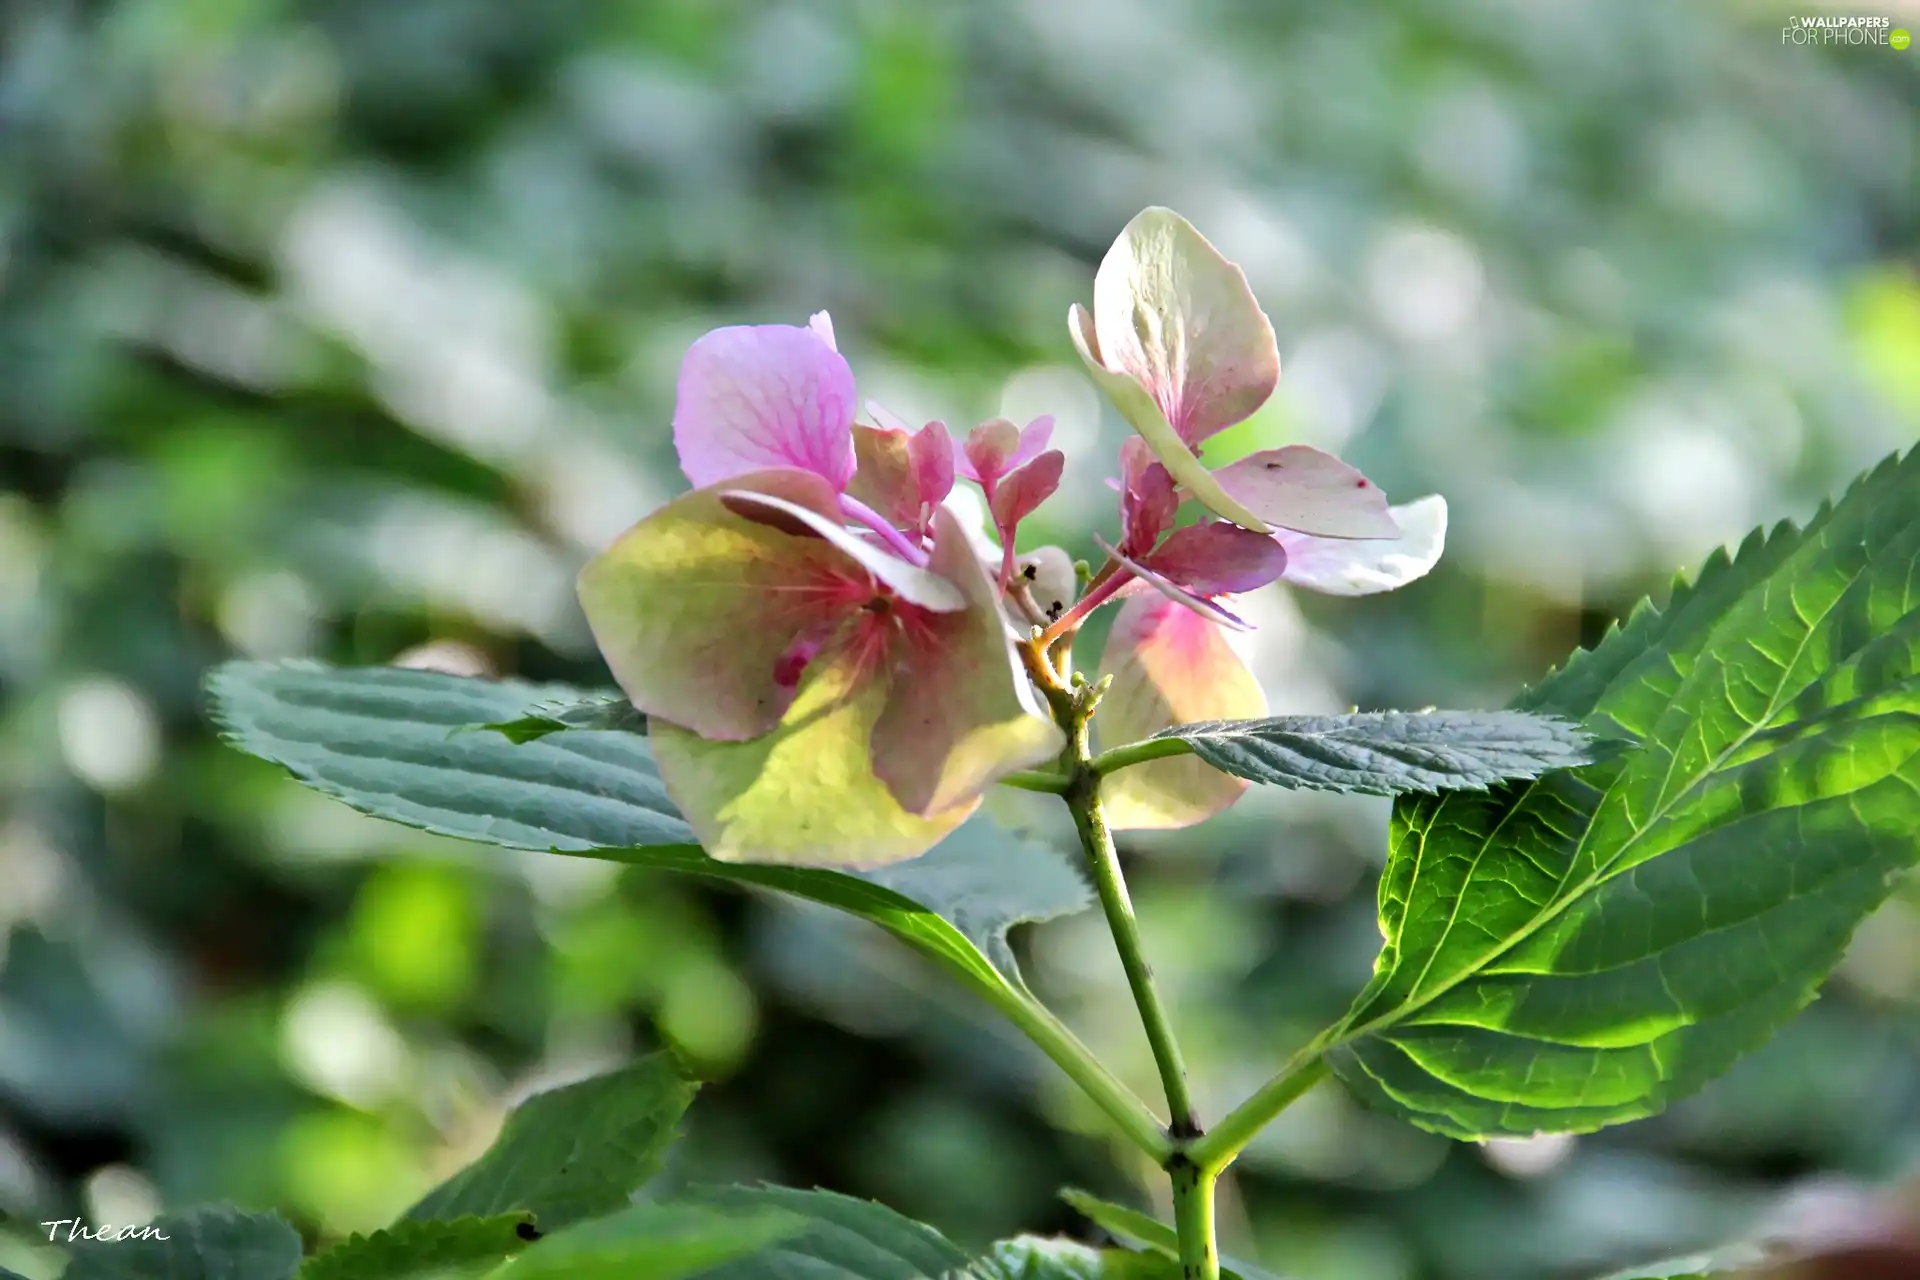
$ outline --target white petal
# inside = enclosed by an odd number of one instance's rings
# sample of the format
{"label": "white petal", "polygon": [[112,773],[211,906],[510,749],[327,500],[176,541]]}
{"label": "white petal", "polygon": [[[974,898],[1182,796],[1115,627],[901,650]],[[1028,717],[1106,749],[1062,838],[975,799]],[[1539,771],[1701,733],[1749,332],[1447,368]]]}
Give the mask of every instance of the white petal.
{"label": "white petal", "polygon": [[1393,507],[1388,511],[1403,533],[1396,539],[1350,540],[1314,537],[1281,530],[1276,535],[1289,554],[1282,580],[1299,587],[1332,595],[1355,596],[1391,591],[1418,579],[1430,571],[1443,552],[1447,523],[1447,506],[1441,495],[1430,495],[1410,503]]}

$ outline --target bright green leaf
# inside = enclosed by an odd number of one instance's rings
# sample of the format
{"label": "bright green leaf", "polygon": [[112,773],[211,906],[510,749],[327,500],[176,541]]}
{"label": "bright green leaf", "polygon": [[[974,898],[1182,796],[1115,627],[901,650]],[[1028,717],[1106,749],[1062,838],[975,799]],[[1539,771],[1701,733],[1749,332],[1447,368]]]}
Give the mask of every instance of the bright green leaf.
{"label": "bright green leaf", "polygon": [[767,1248],[804,1230],[807,1224],[800,1216],[767,1207],[732,1212],[694,1205],[642,1203],[605,1217],[583,1221],[546,1238],[488,1276],[503,1280],[672,1280],[707,1273],[717,1266]]}
{"label": "bright green leaf", "polygon": [[706,1273],[707,1280],[784,1280],[802,1274],[813,1280],[935,1280],[967,1264],[967,1254],[930,1227],[907,1218],[879,1204],[823,1191],[807,1191],[778,1187],[701,1188],[677,1202],[731,1213],[758,1213],[773,1209],[803,1219],[803,1229],[752,1255],[719,1266]]}
{"label": "bright green leaf", "polygon": [[136,1233],[125,1239],[77,1242],[63,1280],[292,1280],[302,1263],[302,1241],[294,1229],[277,1215],[248,1213],[217,1205],[164,1216],[150,1224],[151,1234]]}
{"label": "bright green leaf", "polygon": [[1220,720],[1179,725],[1153,736],[1185,742],[1195,754],[1217,769],[1252,781],[1292,788],[1380,795],[1485,788],[1503,780],[1536,777],[1548,771],[1588,763],[1595,759],[1587,734],[1568,720],[1516,711],[1411,713],[1392,711],[1328,716],[1287,716],[1256,720]]}
{"label": "bright green leaf", "polygon": [[523,1211],[534,1213],[539,1229],[546,1232],[627,1206],[633,1193],[658,1171],[665,1151],[677,1135],[677,1125],[697,1090],[668,1056],[656,1054],[612,1072],[533,1096],[510,1114],[498,1138],[479,1159],[434,1190],[406,1214],[407,1220],[422,1221]]}
{"label": "bright green leaf", "polygon": [[215,717],[233,746],[287,767],[301,782],[367,813],[444,835],[510,847],[582,854],[791,893],[868,919],[935,959],[995,1004],[1016,1000],[1017,977],[1004,935],[1014,923],[1044,920],[1083,909],[1091,901],[1084,880],[1059,850],[1018,837],[977,816],[922,857],[864,873],[718,862],[699,850],[659,782],[647,737],[636,733],[564,732],[516,745],[500,734],[459,731],[511,719],[538,702],[582,702],[596,695],[566,686],[483,680],[398,668],[331,669],[317,664],[235,662],[215,670],[208,683]]}
{"label": "bright green leaf", "polygon": [[1385,944],[1373,981],[1343,1022],[1319,1041],[1336,1073],[1365,1098],[1426,1128],[1461,1137],[1589,1130],[1651,1114],[1721,1072],[1809,1001],[1857,926],[1920,854],[1915,796],[1920,770],[1920,452],[1886,462],[1808,524],[1751,536],[1736,557],[1717,556],[1660,611],[1648,606],[1518,702],[1525,709],[1581,719],[1598,733],[1623,732],[1643,745],[1619,758],[1489,794],[1456,792],[1398,803],[1380,899]]}
{"label": "bright green leaf", "polygon": [[299,1270],[299,1280],[404,1280],[430,1270],[503,1259],[524,1248],[538,1235],[531,1212],[514,1212],[485,1217],[465,1216],[449,1220],[404,1220],[386,1229],[366,1235],[355,1234],[309,1259]]}
{"label": "bright green leaf", "polygon": [[1157,1253],[1138,1253],[1120,1249],[1098,1249],[1071,1240],[1024,1235],[995,1243],[985,1255],[971,1263],[962,1275],[972,1280],[1173,1280],[1181,1274],[1178,1263]]}

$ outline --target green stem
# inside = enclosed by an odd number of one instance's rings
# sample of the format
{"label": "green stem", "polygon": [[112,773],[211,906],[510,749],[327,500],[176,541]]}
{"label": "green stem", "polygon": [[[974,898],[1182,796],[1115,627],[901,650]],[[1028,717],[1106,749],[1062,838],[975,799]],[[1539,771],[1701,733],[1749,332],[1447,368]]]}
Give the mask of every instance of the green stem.
{"label": "green stem", "polygon": [[998,780],[1003,784],[1030,791],[1058,794],[1065,794],[1073,781],[1069,775],[1055,771],[1043,770],[1022,770],[1007,774]]}
{"label": "green stem", "polygon": [[1158,1164],[1163,1164],[1172,1156],[1173,1145],[1152,1109],[1106,1068],[1083,1042],[1041,1003],[1015,984],[990,987],[964,974],[989,1001],[1054,1062],[1110,1118],[1123,1136]]}
{"label": "green stem", "polygon": [[1188,1146],[1186,1153],[1204,1175],[1217,1176],[1278,1115],[1328,1074],[1328,1068],[1321,1054],[1321,1046],[1316,1042],[1305,1049],[1275,1077],[1225,1117],[1210,1131]]}
{"label": "green stem", "polygon": [[1168,1102],[1171,1134],[1177,1140],[1193,1138],[1199,1131],[1180,1050],[1145,956],[1137,922],[1100,801],[1097,775],[1086,770],[1065,795],[1089,860],[1092,876],[1155,1060]]}
{"label": "green stem", "polygon": [[1171,1176],[1174,1215],[1183,1280],[1219,1280],[1220,1272],[1215,1236],[1215,1194],[1218,1174],[1201,1168],[1185,1155],[1178,1155],[1168,1165]]}
{"label": "green stem", "polygon": [[1152,760],[1192,752],[1192,746],[1179,738],[1150,738],[1099,753],[1089,761],[1088,766],[1096,774],[1104,776],[1122,768]]}

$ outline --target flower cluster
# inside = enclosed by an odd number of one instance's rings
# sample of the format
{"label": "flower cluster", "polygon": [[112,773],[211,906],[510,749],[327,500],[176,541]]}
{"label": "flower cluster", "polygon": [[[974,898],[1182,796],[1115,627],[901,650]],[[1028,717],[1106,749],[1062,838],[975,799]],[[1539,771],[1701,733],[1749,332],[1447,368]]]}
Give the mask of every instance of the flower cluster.
{"label": "flower cluster", "polygon": [[[1058,489],[1067,459],[1049,445],[1052,420],[982,422],[957,442],[941,421],[910,429],[874,405],[860,424],[853,377],[824,312],[805,325],[724,327],[697,340],[681,366],[672,434],[682,469],[695,488],[640,522],[581,573],[579,597],[615,678],[648,720],[662,781],[709,853],[723,860],[866,867],[919,855],[965,819],[994,781],[1058,757],[1066,740],[1029,679],[1016,645],[1050,646],[1108,601],[1120,603],[1101,666],[1113,678],[1095,724],[1112,746],[1188,721],[1265,715],[1265,698],[1236,650],[1233,597],[1279,580],[1340,595],[1387,590],[1425,574],[1442,550],[1446,506],[1438,496],[1394,508],[1362,474],[1320,450],[1288,445],[1209,470],[1198,454],[1206,439],[1258,411],[1279,378],[1274,334],[1241,273],[1177,214],[1150,208],[1129,225],[1098,268],[1092,312],[1073,307],[1070,332],[1092,375],[1137,431],[1120,452],[1119,536],[1082,596],[1069,558],[1055,547],[1016,553],[1019,525]],[[1151,762],[1114,776],[1106,804],[1116,827],[1169,827],[1195,822],[1232,803],[1246,784],[1188,757]],[[952,494],[960,480],[979,486],[993,535],[961,517]],[[1189,500],[1204,518],[1178,523]]]}

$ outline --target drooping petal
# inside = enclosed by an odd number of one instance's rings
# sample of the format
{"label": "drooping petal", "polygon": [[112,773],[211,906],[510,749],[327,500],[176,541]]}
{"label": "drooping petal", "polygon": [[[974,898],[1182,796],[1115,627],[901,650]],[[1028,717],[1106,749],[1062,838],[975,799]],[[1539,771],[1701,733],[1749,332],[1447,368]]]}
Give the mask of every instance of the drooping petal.
{"label": "drooping petal", "polygon": [[730,489],[722,492],[723,500],[733,507],[759,508],[775,512],[801,524],[843,552],[906,601],[931,611],[948,612],[967,608],[967,600],[958,587],[933,569],[910,564],[880,547],[855,535],[833,517],[766,493]]}
{"label": "drooping petal", "polygon": [[689,350],[681,366],[673,425],[674,441],[683,472],[698,489],[768,467],[792,467],[818,474],[837,490],[844,490],[856,467],[851,427],[855,410],[854,381],[846,361],[815,329],[781,325],[721,327],[701,337]]}
{"label": "drooping petal", "polygon": [[1332,455],[1306,445],[1291,445],[1276,449],[1260,451],[1214,472],[1215,481],[1228,493],[1275,528],[1334,538],[1393,539],[1401,532],[1390,515],[1387,499],[1361,472]]}
{"label": "drooping petal", "polygon": [[[1200,616],[1156,595],[1146,594],[1129,599],[1117,615],[1099,669],[1114,679],[1094,714],[1093,727],[1102,748],[1125,745],[1179,724],[1212,719],[1257,718],[1268,714],[1265,696],[1226,634]],[[1247,782],[1216,770],[1195,756],[1178,756],[1131,766],[1109,775],[1101,789],[1109,825],[1117,829],[1169,829],[1195,824],[1230,806],[1246,790]]]}
{"label": "drooping petal", "polygon": [[[857,609],[875,590],[868,572],[836,544],[804,530],[748,518],[712,487],[684,495],[643,520],[582,569],[577,590],[590,627],[617,682],[640,711],[712,739],[751,739],[772,730],[786,711],[793,694],[790,654],[797,640]],[[783,496],[789,507],[831,511],[834,495],[824,479],[791,469],[736,476],[731,484]]]}
{"label": "drooping petal", "polygon": [[1287,564],[1287,553],[1272,536],[1257,534],[1227,522],[1213,522],[1176,529],[1162,544],[1138,560],[1140,564],[1197,594],[1205,596],[1244,593],[1280,578]]}
{"label": "drooping petal", "polygon": [[666,789],[709,855],[720,860],[866,869],[920,855],[953,830],[978,806],[977,794],[926,817],[906,812],[874,773],[870,741],[887,699],[887,681],[861,646],[831,642],[806,670],[786,715],[771,732],[747,742],[713,742],[672,724],[656,721],[649,727],[652,750]]}
{"label": "drooping petal", "polygon": [[1066,744],[1063,733],[1042,710],[1012,648],[1012,638],[998,604],[998,590],[954,516],[943,509],[936,514],[933,568],[961,586],[970,606],[964,611],[906,621],[892,651],[891,682],[886,706],[874,727],[872,746],[875,771],[907,811],[926,815],[963,802],[1006,773],[1031,767],[1056,756]]}
{"label": "drooping petal", "polygon": [[1009,471],[998,480],[989,504],[996,526],[1002,531],[1002,536],[1010,541],[1012,530],[1057,491],[1063,472],[1065,456],[1060,450],[1048,450]]}
{"label": "drooping petal", "polygon": [[1167,600],[1182,606],[1216,625],[1237,631],[1252,631],[1252,626],[1208,596],[1202,595],[1170,579],[1144,563],[1129,557],[1109,545],[1096,535],[1095,540],[1105,551],[1128,569],[1136,580],[1128,582],[1115,592],[1114,599],[1127,599],[1142,593],[1144,587],[1151,587]]}
{"label": "drooping petal", "polygon": [[1275,335],[1240,268],[1231,263],[1186,220],[1171,210],[1151,206],[1128,223],[1103,259],[1095,277],[1093,317],[1105,368],[1129,375],[1147,391],[1182,441],[1191,447],[1255,413],[1272,394],[1280,372]]}
{"label": "drooping petal", "polygon": [[1423,577],[1434,566],[1444,550],[1448,511],[1443,496],[1432,495],[1389,509],[1402,534],[1397,539],[1355,540],[1321,538],[1282,531],[1276,537],[1289,556],[1282,580],[1299,587],[1331,595],[1356,596],[1390,591]]}
{"label": "drooping petal", "polygon": [[1170,424],[1155,401],[1132,375],[1108,369],[1102,362],[1101,350],[1090,314],[1076,303],[1070,310],[1069,327],[1075,345],[1093,379],[1128,420],[1175,481],[1193,497],[1217,515],[1256,532],[1271,532],[1265,523],[1226,493]]}

